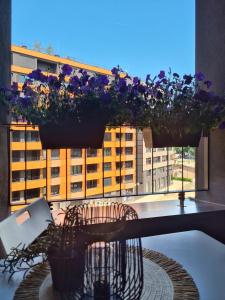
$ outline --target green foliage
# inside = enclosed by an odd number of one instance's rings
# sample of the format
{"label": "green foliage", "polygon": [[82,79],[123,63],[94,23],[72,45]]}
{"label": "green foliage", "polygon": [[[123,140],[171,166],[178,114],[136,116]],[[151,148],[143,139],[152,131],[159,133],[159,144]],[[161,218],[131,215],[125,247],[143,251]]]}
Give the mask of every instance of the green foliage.
{"label": "green foliage", "polygon": [[182,177],[177,177],[173,176],[172,179],[173,180],[181,181],[188,182],[192,182],[192,179],[190,178],[185,178],[184,176],[182,181]]}

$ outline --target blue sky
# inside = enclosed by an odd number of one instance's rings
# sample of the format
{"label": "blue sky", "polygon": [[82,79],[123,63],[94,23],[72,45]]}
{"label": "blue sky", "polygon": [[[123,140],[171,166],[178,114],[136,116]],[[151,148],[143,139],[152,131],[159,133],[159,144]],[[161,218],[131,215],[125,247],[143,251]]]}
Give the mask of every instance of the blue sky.
{"label": "blue sky", "polygon": [[79,61],[111,69],[118,64],[132,75],[137,75],[143,77],[148,73],[157,75],[159,70],[168,70],[170,66],[173,71],[181,73],[194,73],[194,56],[195,44],[194,29],[195,25],[194,16],[195,5],[193,0],[88,0],[84,1],[78,0],[13,0],[13,17],[12,40],[14,44],[25,45],[32,48],[35,42],[40,42],[44,48],[51,44],[56,54],[73,57]]}

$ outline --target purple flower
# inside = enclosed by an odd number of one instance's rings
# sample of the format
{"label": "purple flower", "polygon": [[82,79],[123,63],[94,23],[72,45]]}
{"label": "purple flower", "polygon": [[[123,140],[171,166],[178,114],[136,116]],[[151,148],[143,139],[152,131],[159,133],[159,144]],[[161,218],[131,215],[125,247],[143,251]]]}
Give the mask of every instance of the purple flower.
{"label": "purple flower", "polygon": [[184,83],[188,85],[191,84],[193,77],[190,75],[184,75],[183,78],[185,82]]}
{"label": "purple flower", "polygon": [[133,80],[133,84],[137,85],[140,81],[138,77],[134,77]]}
{"label": "purple flower", "polygon": [[141,94],[144,94],[146,91],[146,89],[144,85],[139,85],[138,90]]}
{"label": "purple flower", "polygon": [[105,75],[100,75],[97,80],[97,82],[101,85],[108,85],[109,84],[109,80],[107,76]]}
{"label": "purple flower", "polygon": [[58,77],[52,75],[48,76],[48,79],[47,80],[49,85],[52,86],[54,85],[57,80],[57,78]]}
{"label": "purple flower", "polygon": [[195,74],[195,79],[198,81],[203,81],[205,77],[205,75],[201,72],[199,72]]}
{"label": "purple flower", "polygon": [[207,86],[208,90],[212,85],[212,82],[208,80],[203,83]]}
{"label": "purple flower", "polygon": [[112,73],[112,74],[116,76],[117,75],[119,74],[119,68],[118,67],[114,67],[114,69],[113,67],[111,71]]}
{"label": "purple flower", "polygon": [[68,76],[70,76],[73,70],[73,69],[70,65],[66,64],[64,66],[63,64],[62,70],[62,74]]}
{"label": "purple flower", "polygon": [[162,69],[158,75],[158,78],[161,79],[163,79],[165,76],[165,71],[162,71]]}
{"label": "purple flower", "polygon": [[80,84],[80,80],[78,76],[76,75],[70,78],[70,84],[74,87],[78,87]]}
{"label": "purple flower", "polygon": [[80,73],[84,76],[87,76],[88,75],[86,70],[80,69],[79,72]]}
{"label": "purple flower", "polygon": [[29,75],[28,73],[28,78],[39,81],[43,83],[46,83],[47,81],[47,76],[43,74],[41,70],[39,69],[35,70],[33,70]]}

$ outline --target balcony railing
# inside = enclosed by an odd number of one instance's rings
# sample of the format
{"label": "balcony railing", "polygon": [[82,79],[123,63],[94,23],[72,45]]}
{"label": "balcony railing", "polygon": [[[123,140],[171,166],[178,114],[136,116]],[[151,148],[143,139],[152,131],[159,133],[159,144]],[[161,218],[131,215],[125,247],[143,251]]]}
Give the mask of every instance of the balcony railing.
{"label": "balcony railing", "polygon": [[[201,175],[202,180],[196,180],[196,150],[191,148],[145,148],[143,137],[140,130],[133,128],[124,127],[107,129],[106,134],[106,138],[102,149],[63,149],[51,151],[52,150],[41,150],[41,143],[36,137],[37,149],[31,148],[34,154],[31,159],[29,147],[30,139],[27,140],[27,134],[31,129],[38,134],[38,127],[33,127],[29,125],[19,124],[8,125],[9,131],[10,162],[9,169],[11,198],[10,199],[10,205],[26,204],[30,202],[29,191],[35,189],[37,194],[51,202],[103,199],[122,197],[124,201],[143,197],[147,195],[156,195],[178,193],[182,191],[187,192],[191,192],[193,196],[196,191],[208,190],[208,166],[206,166]],[[21,141],[19,150],[13,156],[13,137],[16,131],[20,131],[20,133],[24,138],[24,142]],[[12,178],[12,171],[24,172],[25,189],[23,185],[19,186],[18,177]],[[31,170],[38,172],[45,175],[29,177]],[[71,167],[76,167],[80,170],[79,174],[75,174],[71,173]],[[58,160],[57,165],[58,172],[57,177],[52,168],[56,168],[55,158]],[[55,184],[59,186],[57,192],[51,189]],[[24,164],[18,165],[22,157]],[[208,164],[208,158],[204,157],[205,163]],[[19,192],[25,197],[18,197]],[[40,164],[36,163],[40,160]]]}

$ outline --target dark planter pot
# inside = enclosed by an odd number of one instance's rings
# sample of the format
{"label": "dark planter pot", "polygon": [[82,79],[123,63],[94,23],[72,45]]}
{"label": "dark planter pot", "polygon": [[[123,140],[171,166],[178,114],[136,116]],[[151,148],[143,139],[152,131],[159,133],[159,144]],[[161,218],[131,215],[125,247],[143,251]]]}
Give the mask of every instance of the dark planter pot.
{"label": "dark planter pot", "polygon": [[[189,147],[187,146],[194,147],[198,147],[202,133],[202,131],[196,132],[197,133],[181,134],[183,135],[176,134],[176,131],[171,131],[155,132],[153,128],[152,130],[144,132],[143,137],[144,135],[144,139],[146,142],[146,147],[162,148],[163,147]],[[149,144],[149,141],[151,141],[152,145]]]}
{"label": "dark planter pot", "polygon": [[59,250],[53,249],[49,251],[48,255],[48,259],[51,270],[53,285],[56,290],[60,292],[71,292],[71,291],[75,292],[82,293],[84,281],[85,259],[85,247],[80,246],[76,248],[71,249],[65,253],[60,252]]}
{"label": "dark planter pot", "polygon": [[76,123],[71,121],[69,122],[63,122],[59,124],[51,124],[51,123],[44,125],[39,126],[40,137],[43,149],[81,148],[102,148],[102,147],[106,125],[106,122],[100,118],[97,119],[89,120],[86,122]]}

